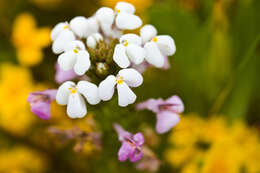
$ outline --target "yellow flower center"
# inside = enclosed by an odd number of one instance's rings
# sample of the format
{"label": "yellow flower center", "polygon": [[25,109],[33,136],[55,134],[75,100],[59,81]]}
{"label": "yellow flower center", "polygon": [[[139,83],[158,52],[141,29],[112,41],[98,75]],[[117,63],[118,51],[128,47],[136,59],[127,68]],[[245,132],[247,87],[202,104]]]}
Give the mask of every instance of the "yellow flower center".
{"label": "yellow flower center", "polygon": [[123,77],[121,76],[117,79],[116,80],[117,85],[118,84],[122,84],[123,82]]}
{"label": "yellow flower center", "polygon": [[70,94],[75,94],[77,91],[77,89],[75,88],[69,88],[70,92]]}
{"label": "yellow flower center", "polygon": [[123,44],[126,48],[128,45],[129,44],[127,40],[124,40]]}
{"label": "yellow flower center", "polygon": [[156,38],[155,36],[152,40],[153,42],[157,42],[158,40],[157,36]]}
{"label": "yellow flower center", "polygon": [[68,29],[69,27],[70,26],[66,25],[65,24],[64,29]]}
{"label": "yellow flower center", "polygon": [[79,50],[79,48],[77,46],[73,49],[74,53],[76,53],[77,54]]}
{"label": "yellow flower center", "polygon": [[116,9],[116,12],[119,13],[120,13],[120,9]]}
{"label": "yellow flower center", "polygon": [[74,53],[76,53],[77,55],[78,51],[77,49],[73,49]]}

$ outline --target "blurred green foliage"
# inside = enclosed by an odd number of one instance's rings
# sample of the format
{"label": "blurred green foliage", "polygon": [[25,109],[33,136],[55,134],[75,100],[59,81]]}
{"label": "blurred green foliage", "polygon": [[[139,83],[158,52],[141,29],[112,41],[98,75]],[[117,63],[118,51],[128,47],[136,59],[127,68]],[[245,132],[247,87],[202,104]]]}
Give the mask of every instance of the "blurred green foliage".
{"label": "blurred green foliage", "polygon": [[[259,27],[260,29],[259,14],[260,5],[259,1],[251,1],[242,0],[238,1],[197,1],[199,4],[197,8],[192,10],[183,8],[179,8],[177,1],[169,1],[158,4],[149,10],[150,22],[155,25],[162,34],[170,33],[175,39],[177,47],[177,51],[173,58],[171,58],[172,66],[171,70],[167,74],[169,78],[161,85],[171,85],[173,89],[176,93],[181,95],[184,100],[187,112],[197,112],[202,115],[221,114],[232,117],[241,117],[252,116],[259,120],[259,81],[258,77],[259,71]],[[249,108],[255,110],[254,114],[249,115]]]}

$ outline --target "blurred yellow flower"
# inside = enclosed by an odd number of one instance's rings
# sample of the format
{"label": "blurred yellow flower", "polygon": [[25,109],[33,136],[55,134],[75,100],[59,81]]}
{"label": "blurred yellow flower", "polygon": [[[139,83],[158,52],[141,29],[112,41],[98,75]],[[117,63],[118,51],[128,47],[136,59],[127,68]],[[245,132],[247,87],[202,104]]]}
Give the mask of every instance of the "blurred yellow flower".
{"label": "blurred yellow flower", "polygon": [[123,2],[121,1],[128,2],[134,5],[137,10],[137,11],[141,11],[146,9],[151,6],[151,5],[153,2],[153,0],[101,0],[101,4],[105,6],[107,6],[113,8],[116,4],[118,2]]}
{"label": "blurred yellow flower", "polygon": [[23,13],[18,16],[15,20],[13,26],[12,40],[14,45],[17,50],[17,54],[18,60],[21,65],[28,66],[32,66],[37,64],[40,63],[43,57],[42,49],[50,44],[51,40],[50,39],[50,28],[47,27],[37,28],[35,19],[31,14],[27,13]]}
{"label": "blurred yellow flower", "polygon": [[35,119],[35,117],[31,114],[29,106],[27,102],[27,97],[29,92],[33,91],[33,84],[31,74],[29,70],[25,68],[9,64],[2,64],[0,67],[0,91],[1,89],[0,96],[0,126],[6,130],[15,134],[25,134],[27,129],[28,129]]}
{"label": "blurred yellow flower", "polygon": [[0,172],[7,173],[22,173],[35,172],[39,173],[44,171],[46,167],[46,163],[44,158],[38,153],[25,147],[21,146],[17,146],[11,149],[1,149],[0,152]]}
{"label": "blurred yellow flower", "polygon": [[[57,116],[55,117],[50,119],[51,124],[54,126],[50,126],[48,130],[49,132],[54,138],[59,139],[56,144],[60,147],[63,145],[65,141],[71,141],[75,143],[74,147],[73,148],[74,151],[83,155],[89,155],[93,154],[100,149],[100,134],[97,130],[96,122],[94,121],[93,116],[90,112],[85,118],[76,120],[72,120],[67,116],[65,112],[62,118]],[[60,141],[64,141],[61,144]]]}
{"label": "blurred yellow flower", "polygon": [[255,173],[260,172],[260,167],[259,163],[260,155],[260,146],[259,137],[256,130],[252,128],[248,128],[242,121],[238,121],[228,124],[224,118],[219,117],[215,117],[208,119],[203,119],[195,115],[188,116],[184,116],[181,121],[172,132],[169,139],[172,146],[166,153],[166,158],[173,167],[180,169],[182,173],[190,173],[188,172],[197,173],[236,173],[242,171],[250,173]]}
{"label": "blurred yellow flower", "polygon": [[[82,131],[86,133],[93,132],[94,129],[93,128],[92,124],[89,123],[89,121],[93,121],[93,117],[89,112],[88,114],[85,118],[76,120],[72,120],[65,114],[63,114],[63,116],[59,118],[59,117],[56,116],[55,118],[58,118],[53,120],[55,123],[55,120],[59,120],[59,121],[55,126],[62,130],[66,130],[71,129],[74,127],[76,127],[80,129]],[[60,112],[55,115],[62,115],[62,113],[63,111]],[[56,103],[55,105],[57,105]],[[63,112],[65,113],[65,111]]]}

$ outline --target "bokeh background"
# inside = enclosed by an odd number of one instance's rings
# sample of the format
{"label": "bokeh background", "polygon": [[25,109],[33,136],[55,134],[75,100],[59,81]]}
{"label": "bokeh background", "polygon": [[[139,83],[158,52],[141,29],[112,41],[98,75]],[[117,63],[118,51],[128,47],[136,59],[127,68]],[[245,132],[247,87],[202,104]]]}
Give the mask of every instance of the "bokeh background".
{"label": "bokeh background", "polygon": [[[144,23],[150,23],[156,26],[160,34],[169,34],[174,38],[177,49],[176,55],[169,58],[171,65],[169,70],[148,69],[144,74],[144,84],[135,91],[138,96],[138,102],[151,98],[166,98],[176,94],[180,96],[185,104],[185,111],[181,118],[181,122],[170,132],[164,135],[158,135],[154,132],[155,116],[149,111],[136,112],[133,105],[127,108],[118,108],[116,99],[104,104],[94,107],[88,107],[89,111],[87,118],[77,121],[68,119],[63,108],[52,103],[52,118],[48,121],[41,120],[31,113],[29,106],[26,100],[29,92],[51,88],[56,88],[60,85],[55,83],[55,63],[58,57],[51,52],[50,30],[56,24],[63,21],[68,21],[76,16],[90,16],[101,6],[113,7],[117,0],[0,0],[0,173],[57,173],[150,172],[168,172],[194,173],[198,172],[213,173],[260,173],[260,167],[260,91],[260,0],[127,0],[136,6],[138,14],[144,19]],[[117,160],[117,152],[120,146],[116,134],[112,128],[112,122],[118,122],[131,132],[142,131],[146,137],[147,145],[152,152],[151,157],[142,161],[143,166],[129,162],[121,163]],[[79,132],[91,133],[95,137],[91,140],[84,140],[78,137],[68,139],[67,135],[76,127]],[[154,169],[150,167],[156,165]]]}

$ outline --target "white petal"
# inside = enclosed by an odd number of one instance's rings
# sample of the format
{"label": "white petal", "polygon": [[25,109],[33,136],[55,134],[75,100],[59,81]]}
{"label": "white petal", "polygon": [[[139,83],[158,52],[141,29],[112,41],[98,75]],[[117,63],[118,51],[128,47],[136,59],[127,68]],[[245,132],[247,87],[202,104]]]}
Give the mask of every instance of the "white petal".
{"label": "white petal", "polygon": [[133,87],[137,87],[141,85],[143,81],[143,78],[141,74],[136,70],[132,68],[127,68],[129,69],[123,69],[119,71],[118,75],[123,77],[123,81],[127,83],[128,86]]}
{"label": "white petal", "polygon": [[113,59],[117,64],[119,67],[123,68],[127,68],[130,64],[130,62],[126,54],[126,50],[124,46],[120,44],[117,44],[114,50]]}
{"label": "white petal", "polygon": [[157,31],[155,27],[152,25],[148,24],[148,25],[143,26],[140,31],[140,35],[142,39],[143,43],[145,43],[152,40],[152,38],[153,38],[157,35]]}
{"label": "white petal", "polygon": [[117,86],[118,94],[118,102],[119,106],[125,107],[126,106],[135,102],[136,98],[136,96],[133,92],[127,85],[124,81],[122,84],[118,84]]}
{"label": "white petal", "polygon": [[52,48],[53,52],[56,54],[62,53],[64,50],[66,46],[66,44],[67,44],[72,41],[75,40],[75,36],[72,31],[68,30],[70,29],[66,29],[62,31],[58,36],[53,43]]}
{"label": "white petal", "polygon": [[81,16],[76,16],[78,17],[74,17],[70,22],[70,27],[73,32],[78,36],[81,38],[85,36],[86,35],[87,27],[87,19],[85,17]]}
{"label": "white petal", "polygon": [[66,105],[68,102],[69,95],[70,93],[69,88],[75,87],[75,83],[70,81],[66,81],[68,82],[64,82],[58,89],[56,96],[56,102],[61,105]]}
{"label": "white petal", "polygon": [[75,41],[69,41],[71,42],[67,43],[64,49],[64,51],[69,51],[76,48],[76,47],[80,49],[81,50],[85,50],[85,46],[83,42],[78,40],[73,40]]}
{"label": "white petal", "polygon": [[153,65],[158,68],[162,68],[164,64],[164,58],[159,49],[156,43],[155,43],[151,41],[151,42],[146,43],[144,47],[145,51],[146,51],[146,55],[145,60],[146,58],[147,62]]}
{"label": "white petal", "polygon": [[82,97],[78,92],[74,93],[73,93],[69,95],[68,103],[67,108],[67,113],[70,118],[82,118],[86,115],[87,111],[84,99]]}
{"label": "white petal", "polygon": [[96,13],[96,18],[101,22],[113,24],[114,20],[114,12],[111,8],[105,7],[101,7],[103,8],[98,9]]}
{"label": "white petal", "polygon": [[95,48],[98,42],[103,41],[103,36],[102,35],[98,33],[95,33],[87,37],[87,42],[86,42],[88,47],[92,48],[93,50]]}
{"label": "white petal", "polygon": [[108,76],[108,77],[99,84],[99,96],[101,100],[106,101],[110,100],[112,97],[113,96],[116,83],[116,79],[115,76],[111,75]]}
{"label": "white petal", "polygon": [[115,7],[116,11],[119,10],[121,11],[119,12],[124,12],[133,14],[135,12],[135,8],[132,4],[125,2],[118,2]]}
{"label": "white petal", "polygon": [[101,23],[100,26],[105,36],[109,36],[108,37],[113,35],[112,25],[105,23]]}
{"label": "white petal", "polygon": [[89,53],[85,50],[80,50],[77,55],[77,58],[76,63],[74,67],[74,70],[77,75],[81,75],[85,74],[87,70],[88,70],[90,66],[90,62]]}
{"label": "white petal", "polygon": [[99,33],[94,33],[93,36],[97,42],[103,41],[103,36]]}
{"label": "white petal", "polygon": [[112,25],[114,21],[114,12],[111,8],[103,7],[99,9],[96,13],[96,17],[100,24],[102,30],[105,34],[106,35],[110,35],[112,31]]}
{"label": "white petal", "polygon": [[119,29],[126,30],[131,30],[136,29],[142,25],[142,20],[137,16],[129,13],[121,12],[117,15],[116,20],[116,25]]}
{"label": "white petal", "polygon": [[157,42],[156,42],[159,48],[163,55],[168,56],[169,56],[173,55],[176,51],[176,47],[174,41],[172,37],[165,35],[161,35],[163,36],[157,36]]}
{"label": "white petal", "polygon": [[126,34],[124,35],[120,38],[120,42],[121,44],[124,43],[125,39],[129,44],[135,44],[141,46],[142,42],[141,37],[137,36],[139,35],[133,34]]}
{"label": "white petal", "polygon": [[137,65],[141,64],[142,63],[144,59],[146,54],[145,55],[145,51],[144,48],[143,48],[139,46],[134,44],[131,44],[126,47],[126,51],[127,55],[131,61],[132,62]]}
{"label": "white petal", "polygon": [[60,55],[59,55],[58,59],[58,63],[60,67],[63,71],[67,71],[73,68],[76,62],[76,55],[73,51],[72,49],[71,51],[69,51],[65,52]]}
{"label": "white petal", "polygon": [[66,22],[61,22],[63,23],[59,23],[52,29],[51,33],[51,37],[52,41],[56,40],[59,34],[63,31],[65,26],[68,25]]}
{"label": "white petal", "polygon": [[99,25],[97,19],[95,17],[91,17],[89,18],[88,18],[86,22],[87,22],[87,28],[85,33],[85,37],[87,37],[92,34],[95,33],[97,33],[99,29]]}
{"label": "white petal", "polygon": [[87,100],[89,104],[94,105],[99,103],[100,101],[98,90],[98,87],[94,84],[87,81],[81,81],[77,84],[77,88],[80,93],[84,95],[84,96]]}
{"label": "white petal", "polygon": [[94,49],[95,48],[97,44],[96,40],[93,35],[92,35],[88,37],[87,40],[87,46],[90,48]]}

